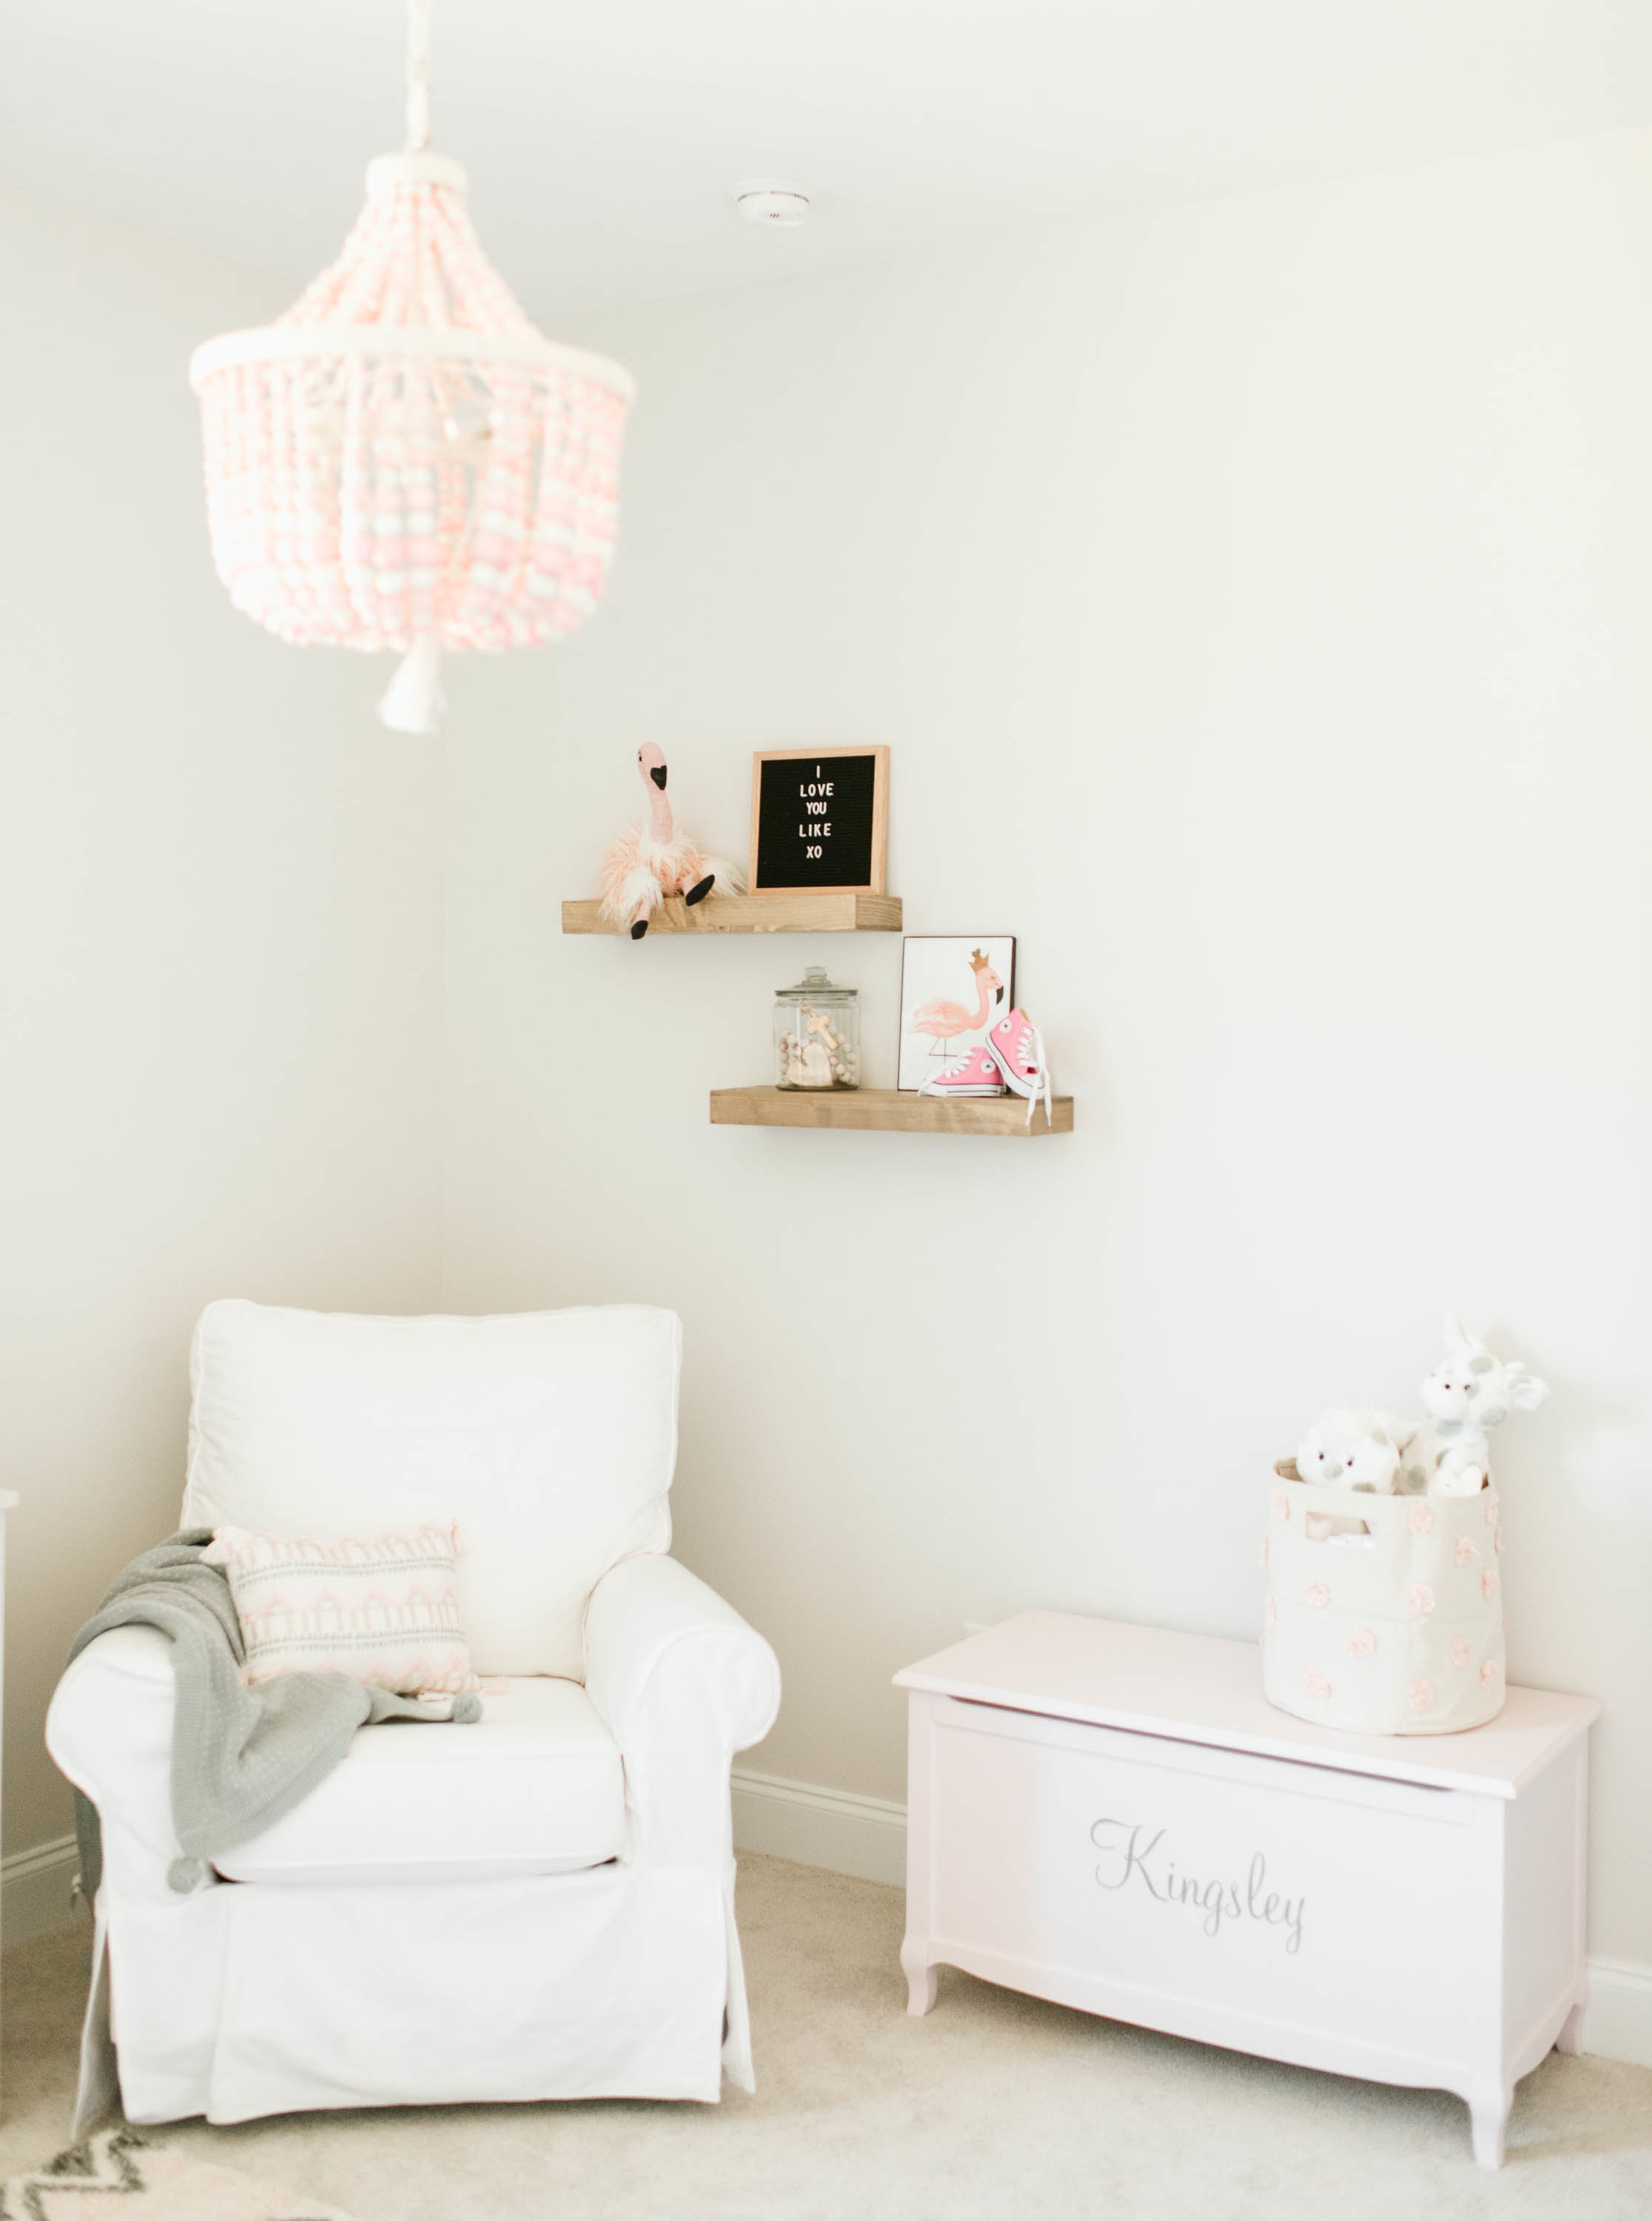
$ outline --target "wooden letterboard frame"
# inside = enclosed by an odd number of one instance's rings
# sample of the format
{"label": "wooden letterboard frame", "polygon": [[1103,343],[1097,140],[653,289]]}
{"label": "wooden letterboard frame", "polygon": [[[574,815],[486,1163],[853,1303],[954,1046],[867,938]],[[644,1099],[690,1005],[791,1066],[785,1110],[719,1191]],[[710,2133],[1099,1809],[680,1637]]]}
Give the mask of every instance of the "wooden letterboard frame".
{"label": "wooden letterboard frame", "polygon": [[886,745],[758,752],[754,754],[749,878],[751,892],[781,894],[885,892],[889,750]]}

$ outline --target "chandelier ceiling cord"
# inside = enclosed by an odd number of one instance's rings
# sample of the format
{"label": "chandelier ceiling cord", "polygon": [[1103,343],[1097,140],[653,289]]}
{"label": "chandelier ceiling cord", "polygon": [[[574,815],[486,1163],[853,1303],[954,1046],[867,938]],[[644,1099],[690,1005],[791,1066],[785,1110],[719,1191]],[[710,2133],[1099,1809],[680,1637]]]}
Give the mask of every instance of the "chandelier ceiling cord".
{"label": "chandelier ceiling cord", "polygon": [[286,641],[398,652],[402,659],[378,708],[384,723],[402,732],[435,733],[441,721],[443,654],[537,645],[566,636],[596,607],[617,532],[619,460],[633,382],[618,364],[543,337],[483,254],[466,212],[464,169],[432,151],[428,0],[408,0],[407,147],[369,165],[366,203],[339,257],[271,326],[221,336],[196,351],[190,374],[202,406],[209,525],[215,566],[235,605]]}

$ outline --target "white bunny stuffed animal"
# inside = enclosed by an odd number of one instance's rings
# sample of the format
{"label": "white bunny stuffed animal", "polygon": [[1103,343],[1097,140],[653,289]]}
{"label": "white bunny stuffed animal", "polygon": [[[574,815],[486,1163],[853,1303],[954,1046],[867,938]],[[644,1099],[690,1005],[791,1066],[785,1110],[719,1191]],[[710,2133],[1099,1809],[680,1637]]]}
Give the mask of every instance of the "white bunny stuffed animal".
{"label": "white bunny stuffed animal", "polygon": [[1304,1482],[1384,1494],[1394,1492],[1401,1462],[1401,1437],[1387,1416],[1368,1411],[1338,1408],[1324,1412],[1299,1443],[1296,1456],[1297,1473]]}
{"label": "white bunny stuffed animal", "polygon": [[1513,1410],[1535,1411],[1547,1397],[1547,1384],[1529,1374],[1523,1362],[1498,1361],[1481,1341],[1465,1333],[1454,1314],[1444,1321],[1448,1354],[1421,1384],[1420,1395],[1431,1423],[1418,1430],[1405,1446],[1403,1488],[1449,1496],[1472,1496],[1490,1482],[1488,1429],[1505,1422]]}

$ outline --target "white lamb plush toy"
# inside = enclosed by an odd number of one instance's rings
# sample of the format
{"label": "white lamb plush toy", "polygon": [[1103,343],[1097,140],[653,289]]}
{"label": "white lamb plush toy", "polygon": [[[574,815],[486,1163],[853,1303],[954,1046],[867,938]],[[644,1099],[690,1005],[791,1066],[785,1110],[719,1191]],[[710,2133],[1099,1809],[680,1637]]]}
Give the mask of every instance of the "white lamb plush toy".
{"label": "white lamb plush toy", "polygon": [[1400,1472],[1404,1437],[1387,1415],[1365,1410],[1338,1408],[1323,1413],[1302,1439],[1296,1450],[1296,1471],[1304,1482],[1384,1494],[1394,1492]]}
{"label": "white lamb plush toy", "polygon": [[1420,1396],[1430,1421],[1404,1443],[1403,1490],[1448,1496],[1472,1496],[1489,1484],[1489,1429],[1504,1422],[1514,1410],[1535,1411],[1548,1397],[1547,1384],[1530,1374],[1522,1361],[1499,1361],[1482,1342],[1465,1333],[1454,1314],[1447,1317],[1444,1329],[1448,1354],[1421,1384]]}

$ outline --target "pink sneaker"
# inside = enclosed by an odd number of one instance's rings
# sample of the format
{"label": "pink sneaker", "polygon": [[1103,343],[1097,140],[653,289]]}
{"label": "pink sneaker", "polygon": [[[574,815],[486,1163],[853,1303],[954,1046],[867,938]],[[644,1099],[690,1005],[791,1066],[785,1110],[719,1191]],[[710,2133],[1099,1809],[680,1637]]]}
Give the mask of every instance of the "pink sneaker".
{"label": "pink sneaker", "polygon": [[971,1096],[998,1095],[1005,1092],[997,1059],[982,1045],[978,1044],[943,1067],[919,1087],[917,1093],[941,1096]]}
{"label": "pink sneaker", "polygon": [[994,1025],[987,1037],[991,1057],[1010,1089],[1027,1100],[1027,1123],[1030,1126],[1038,1101],[1043,1096],[1048,1123],[1053,1123],[1051,1082],[1041,1034],[1019,1006]]}

